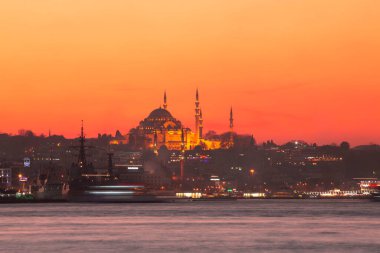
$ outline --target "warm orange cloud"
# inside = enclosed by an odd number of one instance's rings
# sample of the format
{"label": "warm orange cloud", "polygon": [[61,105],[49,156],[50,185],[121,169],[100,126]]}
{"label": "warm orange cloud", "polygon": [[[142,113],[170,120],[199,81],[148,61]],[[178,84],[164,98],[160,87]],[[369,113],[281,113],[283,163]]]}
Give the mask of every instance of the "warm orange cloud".
{"label": "warm orange cloud", "polygon": [[81,119],[85,120],[88,135],[94,136],[99,132],[127,131],[162,103],[163,90],[168,90],[170,112],[191,128],[194,124],[194,93],[197,86],[200,90],[206,130],[214,129],[220,132],[228,129],[229,106],[234,106],[236,130],[242,133],[254,133],[259,140],[272,139],[281,142],[296,138],[311,142],[328,143],[348,140],[354,144],[380,142],[380,73],[379,69],[380,49],[380,2],[368,0],[353,1],[339,0],[284,1],[276,0],[236,1],[179,1],[175,0],[125,1],[68,1],[15,1],[0,2],[0,76],[1,94],[0,105],[1,131],[16,133],[20,127],[46,133],[50,127],[54,132],[72,136],[77,136]]}

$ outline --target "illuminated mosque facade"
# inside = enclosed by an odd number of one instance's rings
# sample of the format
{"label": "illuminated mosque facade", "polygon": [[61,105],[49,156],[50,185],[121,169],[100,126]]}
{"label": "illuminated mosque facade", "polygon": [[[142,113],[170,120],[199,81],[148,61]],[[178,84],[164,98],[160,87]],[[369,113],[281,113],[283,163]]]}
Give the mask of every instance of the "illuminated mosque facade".
{"label": "illuminated mosque facade", "polygon": [[[164,96],[164,104],[151,112],[148,117],[141,121],[137,127],[130,130],[123,143],[128,144],[137,149],[151,149],[157,152],[157,150],[164,146],[169,150],[191,150],[200,145],[204,149],[208,150],[221,148],[222,144],[220,140],[210,140],[204,139],[203,132],[203,119],[202,110],[200,106],[199,93],[197,89],[195,99],[195,131],[192,131],[190,128],[186,127],[168,111],[167,95],[165,91]],[[231,108],[230,117],[230,131],[231,137],[227,147],[233,147],[233,114]]]}

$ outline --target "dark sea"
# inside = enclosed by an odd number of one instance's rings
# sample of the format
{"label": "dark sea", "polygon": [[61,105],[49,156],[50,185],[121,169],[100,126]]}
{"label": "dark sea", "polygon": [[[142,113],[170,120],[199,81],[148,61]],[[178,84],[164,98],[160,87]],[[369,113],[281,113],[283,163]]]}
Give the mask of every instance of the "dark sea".
{"label": "dark sea", "polygon": [[196,202],[144,204],[72,204],[68,203],[50,204],[0,204],[0,252],[6,252],[165,252],[311,252],[362,252],[371,253],[380,252],[380,202],[372,202],[368,200],[240,200],[221,202]]}

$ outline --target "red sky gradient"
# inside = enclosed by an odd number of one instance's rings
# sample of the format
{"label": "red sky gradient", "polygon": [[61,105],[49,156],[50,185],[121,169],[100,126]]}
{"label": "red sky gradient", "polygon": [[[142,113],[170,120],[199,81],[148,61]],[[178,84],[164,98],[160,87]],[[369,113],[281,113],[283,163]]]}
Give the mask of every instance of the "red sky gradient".
{"label": "red sky gradient", "polygon": [[79,134],[80,120],[84,118],[87,135],[94,136],[99,132],[115,133],[116,128],[125,133],[161,104],[164,90],[168,92],[169,111],[187,126],[194,129],[194,90],[199,87],[204,118],[205,130],[228,131],[229,106],[233,106],[235,114],[235,130],[240,133],[253,133],[260,142],[269,139],[282,143],[292,139],[302,139],[323,144],[347,140],[353,144],[380,143],[380,1],[366,0],[349,1],[345,0],[255,0],[240,1],[218,0],[180,1],[176,0],[124,1],[79,0],[20,1],[14,0],[0,2],[0,132],[17,133],[18,129],[31,129],[38,133],[47,133],[49,128],[55,133],[73,137]]}

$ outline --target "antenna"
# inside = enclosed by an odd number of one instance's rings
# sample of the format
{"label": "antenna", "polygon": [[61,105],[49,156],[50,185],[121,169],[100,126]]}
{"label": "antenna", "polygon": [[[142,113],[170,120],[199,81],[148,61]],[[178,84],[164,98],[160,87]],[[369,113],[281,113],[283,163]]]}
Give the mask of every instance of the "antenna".
{"label": "antenna", "polygon": [[85,143],[84,126],[83,121],[82,119],[81,130],[80,143],[80,147],[78,159],[78,164],[79,168],[85,171],[87,170],[87,166],[85,150]]}

